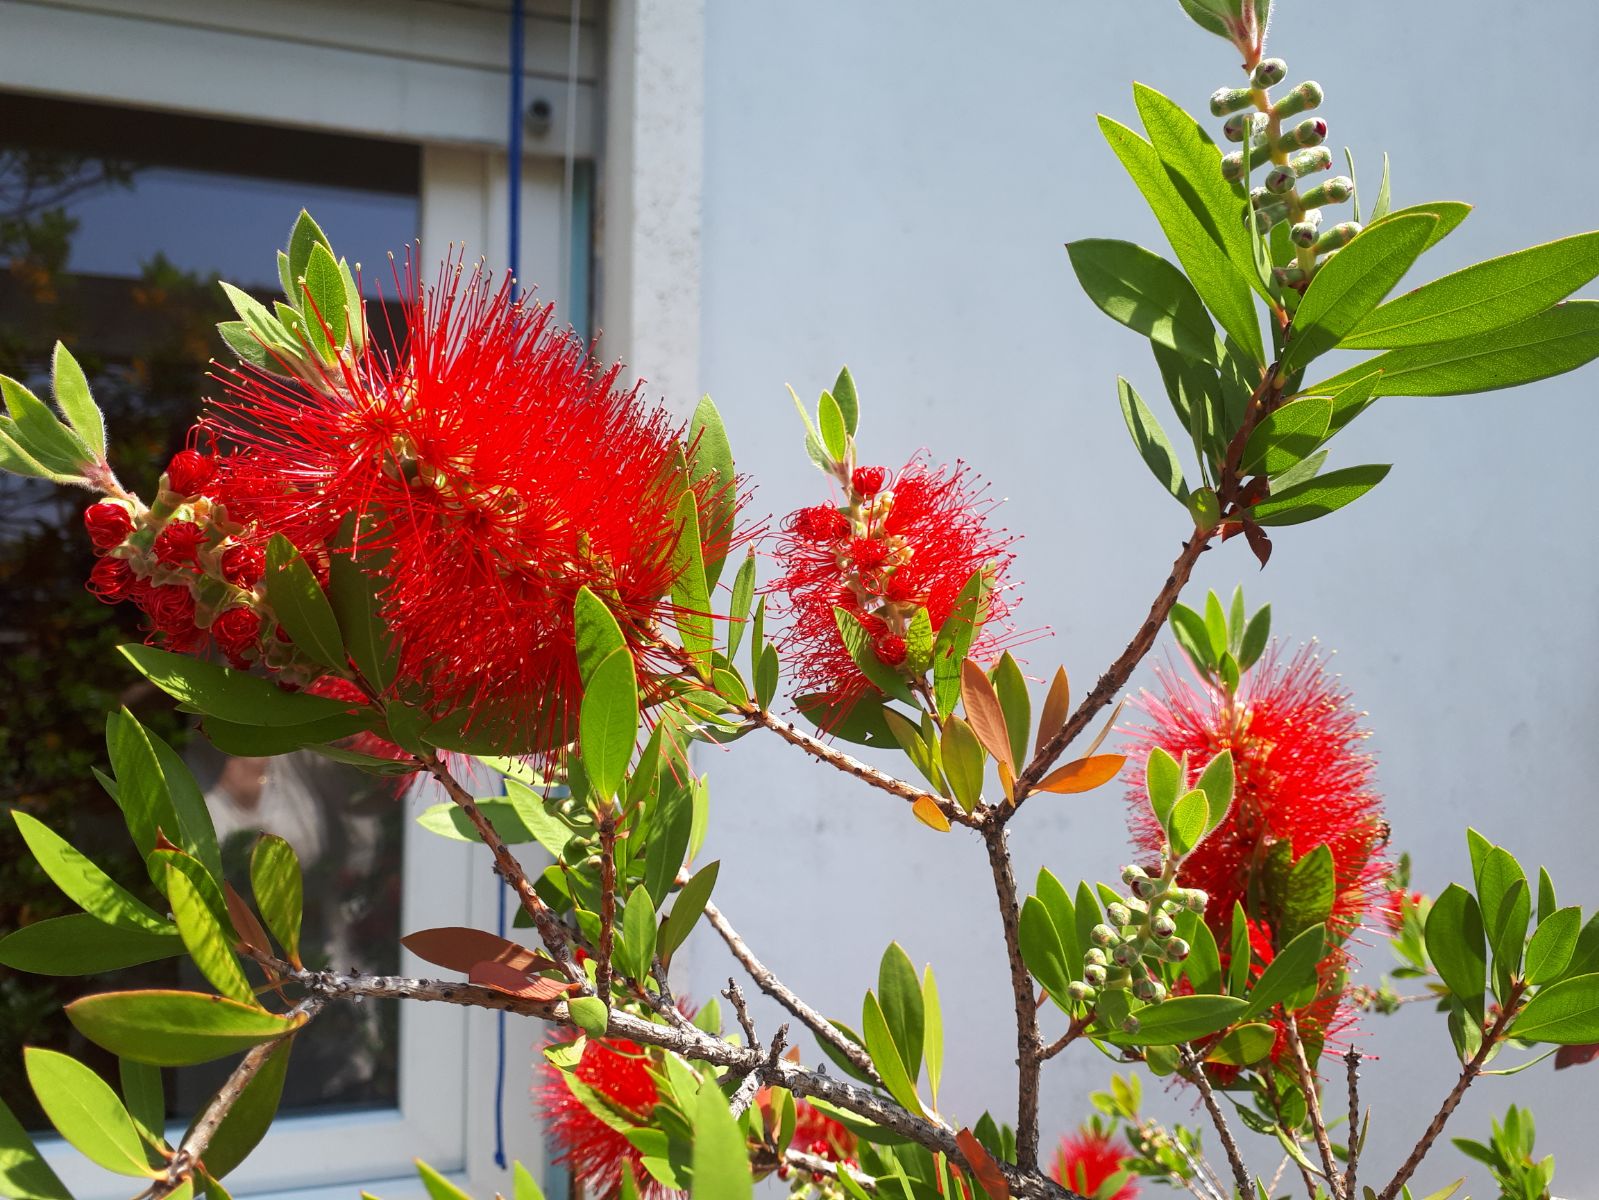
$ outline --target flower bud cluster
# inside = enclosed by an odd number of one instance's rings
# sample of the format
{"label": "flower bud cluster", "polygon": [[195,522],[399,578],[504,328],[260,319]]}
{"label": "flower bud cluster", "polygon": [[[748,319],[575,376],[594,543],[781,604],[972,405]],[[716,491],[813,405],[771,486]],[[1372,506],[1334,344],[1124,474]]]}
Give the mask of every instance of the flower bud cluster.
{"label": "flower bud cluster", "polygon": [[[175,455],[161,479],[155,502],[147,507],[137,500],[103,499],[86,508],[83,521],[98,559],[86,583],[89,591],[106,604],[130,601],[144,612],[152,640],[174,652],[193,653],[212,643],[231,666],[242,670],[259,661],[275,670],[285,682],[303,685],[322,670],[305,662],[278,626],[264,592],[265,548],[232,518],[217,493],[218,462],[213,456],[188,448]],[[325,584],[326,558],[307,555],[307,561]]]}
{"label": "flower bud cluster", "polygon": [[1227,140],[1246,147],[1222,156],[1221,171],[1227,181],[1247,185],[1254,165],[1267,166],[1264,185],[1253,189],[1241,219],[1263,233],[1284,222],[1297,255],[1292,265],[1274,269],[1279,285],[1302,291],[1312,278],[1322,257],[1348,243],[1361,226],[1347,221],[1321,232],[1321,207],[1346,201],[1353,195],[1353,182],[1341,175],[1299,191],[1301,181],[1332,168],[1332,153],[1323,145],[1328,129],[1326,121],[1310,116],[1285,130],[1286,121],[1320,107],[1325,96],[1320,85],[1310,80],[1299,84],[1274,101],[1269,92],[1287,77],[1287,65],[1281,58],[1262,59],[1252,70],[1248,88],[1220,88],[1210,99],[1212,114],[1226,118],[1222,131]]}
{"label": "flower bud cluster", "polygon": [[[1176,883],[1176,864],[1167,859],[1159,876],[1151,876],[1137,864],[1124,867],[1120,876],[1129,894],[1105,907],[1105,922],[1094,926],[1088,935],[1092,946],[1085,952],[1082,979],[1071,984],[1068,993],[1075,1002],[1093,1003],[1102,991],[1126,990],[1143,1003],[1156,1004],[1167,998],[1167,988],[1161,977],[1161,964],[1182,962],[1192,949],[1177,933],[1176,914],[1186,911],[1203,913],[1209,897],[1202,890],[1179,887]],[[1124,1032],[1137,1032],[1138,1020],[1130,1015],[1123,1024]]]}

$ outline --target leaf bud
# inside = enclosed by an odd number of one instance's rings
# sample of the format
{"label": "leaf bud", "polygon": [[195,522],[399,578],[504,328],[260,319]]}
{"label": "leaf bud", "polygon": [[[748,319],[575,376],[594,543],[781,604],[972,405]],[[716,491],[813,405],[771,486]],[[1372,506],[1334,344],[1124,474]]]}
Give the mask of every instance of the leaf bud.
{"label": "leaf bud", "polygon": [[1106,907],[1106,915],[1110,924],[1116,927],[1123,927],[1132,923],[1132,915],[1130,911],[1123,903],[1112,903]]}
{"label": "leaf bud", "polygon": [[1176,924],[1169,915],[1161,914],[1156,916],[1151,920],[1150,927],[1152,934],[1158,939],[1170,938],[1176,931]]}
{"label": "leaf bud", "polygon": [[1103,950],[1097,947],[1091,947],[1084,955],[1084,961],[1087,966],[1103,966],[1107,963],[1107,958]]}
{"label": "leaf bud", "polygon": [[1163,948],[1164,957],[1170,962],[1180,962],[1185,960],[1191,952],[1191,945],[1183,939],[1174,937],[1167,942]]}
{"label": "leaf bud", "polygon": [[1287,66],[1284,60],[1277,58],[1268,58],[1260,61],[1255,67],[1251,77],[1251,83],[1256,88],[1269,88],[1281,83],[1287,73]]}
{"label": "leaf bud", "polygon": [[1354,187],[1353,181],[1347,176],[1339,175],[1323,181],[1303,194],[1301,199],[1305,208],[1316,208],[1328,204],[1339,203],[1349,200],[1353,193]]}
{"label": "leaf bud", "polygon": [[1116,930],[1105,924],[1096,924],[1090,931],[1089,939],[1096,946],[1104,948],[1116,945],[1119,941],[1119,936]]}
{"label": "leaf bud", "polygon": [[1357,222],[1350,221],[1335,225],[1320,234],[1315,240],[1314,247],[1318,254],[1338,249],[1346,245],[1361,232],[1362,226]]}
{"label": "leaf bud", "polygon": [[1129,1015],[1121,1021],[1121,1031],[1128,1034],[1135,1034],[1139,1031],[1141,1024],[1138,1018],[1133,1015]]}
{"label": "leaf bud", "polygon": [[1084,968],[1083,977],[1088,984],[1096,987],[1103,986],[1107,978],[1107,971],[1104,966],[1096,965],[1091,965]]}
{"label": "leaf bud", "polygon": [[1229,88],[1223,87],[1214,92],[1210,100],[1210,106],[1213,116],[1223,117],[1251,106],[1254,102],[1253,92],[1247,88]]}
{"label": "leaf bud", "polygon": [[1136,880],[1148,878],[1146,871],[1141,867],[1135,864],[1128,864],[1121,869],[1120,878],[1124,884],[1130,886],[1134,885]]}
{"label": "leaf bud", "polygon": [[1265,114],[1257,112],[1238,112],[1229,117],[1223,126],[1223,135],[1228,142],[1242,143],[1246,136],[1254,136],[1262,133],[1268,121]]}
{"label": "leaf bud", "polygon": [[[1287,93],[1272,106],[1271,115],[1278,120],[1317,108],[1322,103],[1324,96],[1321,86],[1313,81],[1306,81]],[[1213,107],[1216,100],[1213,96]]]}
{"label": "leaf bud", "polygon": [[1093,1002],[1097,997],[1097,992],[1092,986],[1080,981],[1073,981],[1068,988],[1068,995],[1074,1001],[1082,1003]]}

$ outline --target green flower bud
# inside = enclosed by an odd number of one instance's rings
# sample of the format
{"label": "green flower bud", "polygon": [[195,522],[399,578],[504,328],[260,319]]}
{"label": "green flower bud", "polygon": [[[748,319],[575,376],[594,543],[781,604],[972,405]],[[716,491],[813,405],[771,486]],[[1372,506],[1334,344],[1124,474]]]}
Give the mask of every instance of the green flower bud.
{"label": "green flower bud", "polygon": [[1185,906],[1189,911],[1202,914],[1205,910],[1209,899],[1208,895],[1204,890],[1195,888],[1187,891],[1185,899]]}
{"label": "green flower bud", "polygon": [[1223,156],[1221,160],[1221,173],[1224,179],[1230,182],[1241,182],[1245,177],[1243,152],[1239,151],[1234,151]]}
{"label": "green flower bud", "polygon": [[1105,924],[1097,924],[1091,929],[1089,937],[1091,942],[1097,947],[1108,947],[1118,944],[1119,936],[1116,930]]}
{"label": "green flower bud", "polygon": [[1213,116],[1223,117],[1251,106],[1254,102],[1252,90],[1245,88],[1224,88],[1215,91],[1210,99],[1210,106]]}
{"label": "green flower bud", "polygon": [[1257,112],[1238,112],[1229,117],[1223,126],[1223,134],[1227,141],[1241,144],[1248,135],[1257,140],[1264,131],[1268,122],[1267,115]]}
{"label": "green flower bud", "polygon": [[1103,986],[1107,978],[1107,969],[1103,966],[1090,965],[1085,967],[1083,975],[1085,981],[1089,984],[1096,987]]}
{"label": "green flower bud", "polygon": [[1123,903],[1112,903],[1106,907],[1106,915],[1109,923],[1116,927],[1123,927],[1132,923],[1132,915],[1130,911]]}
{"label": "green flower bud", "polygon": [[1129,881],[1129,886],[1136,897],[1144,899],[1153,897],[1159,889],[1159,882],[1141,875]]}
{"label": "green flower bud", "polygon": [[1176,931],[1176,925],[1170,916],[1162,914],[1153,918],[1150,924],[1151,933],[1158,939],[1164,940],[1174,935]]}
{"label": "green flower bud", "polygon": [[1084,961],[1087,966],[1103,966],[1107,963],[1107,958],[1103,950],[1097,947],[1092,947],[1084,954]]}
{"label": "green flower bud", "polygon": [[1329,169],[1332,165],[1332,153],[1326,146],[1319,146],[1292,153],[1288,159],[1288,166],[1299,179],[1309,174]]}
{"label": "green flower bud", "polygon": [[1146,871],[1141,867],[1135,864],[1130,864],[1122,867],[1120,878],[1125,885],[1132,886],[1136,880],[1148,878]]}
{"label": "green flower bud", "polygon": [[1081,981],[1073,981],[1068,988],[1068,995],[1074,1002],[1085,1003],[1094,1001],[1097,997],[1097,993],[1094,988]]}
{"label": "green flower bud", "polygon": [[1270,88],[1282,82],[1288,72],[1285,61],[1279,58],[1262,59],[1256,66],[1251,76],[1251,83],[1256,88]]}
{"label": "green flower bud", "polygon": [[1280,286],[1289,287],[1298,287],[1308,282],[1308,277],[1304,270],[1297,266],[1273,267],[1273,275],[1275,280]]}
{"label": "green flower bud", "polygon": [[[1320,85],[1312,81],[1308,81],[1299,85],[1281,98],[1272,106],[1271,115],[1279,120],[1299,114],[1319,107],[1325,97]],[[1211,100],[1214,108],[1215,97]]]}
{"label": "green flower bud", "polygon": [[1129,1015],[1121,1021],[1121,1031],[1128,1034],[1135,1034],[1139,1031],[1141,1023],[1137,1017],[1133,1015]]}
{"label": "green flower bud", "polygon": [[1318,118],[1307,118],[1282,136],[1277,143],[1279,149],[1286,151],[1301,147],[1311,147],[1320,145],[1325,139],[1328,127],[1326,121]]}
{"label": "green flower bud", "polygon": [[1297,181],[1297,177],[1293,171],[1284,166],[1276,166],[1265,177],[1264,187],[1267,192],[1274,195],[1284,195],[1292,189]]}
{"label": "green flower bud", "polygon": [[1159,1003],[1166,998],[1167,990],[1162,982],[1154,978],[1146,977],[1134,985],[1133,992],[1134,996],[1149,1003]]}
{"label": "green flower bud", "polygon": [[1361,223],[1350,221],[1335,225],[1320,234],[1313,245],[1318,254],[1338,249],[1348,244],[1362,230]]}
{"label": "green flower bud", "polygon": [[1288,218],[1288,211],[1285,202],[1259,209],[1252,213],[1247,208],[1242,215],[1242,223],[1247,230],[1253,224],[1263,234],[1267,232],[1275,225]]}
{"label": "green flower bud", "polygon": [[1127,967],[1139,961],[1141,957],[1141,947],[1135,942],[1124,942],[1116,947],[1112,953],[1112,958],[1118,965]]}
{"label": "green flower bud", "polygon": [[1180,962],[1185,960],[1191,952],[1191,945],[1183,939],[1173,937],[1163,947],[1164,957],[1170,962]]}
{"label": "green flower bud", "polygon": [[1313,209],[1305,213],[1304,219],[1294,224],[1290,230],[1290,239],[1297,247],[1310,247],[1314,242],[1322,220],[1322,215],[1320,209]]}
{"label": "green flower bud", "polygon": [[1327,179],[1302,194],[1301,200],[1305,208],[1318,208],[1325,205],[1345,202],[1352,196],[1354,187],[1353,182],[1349,177],[1340,175]]}

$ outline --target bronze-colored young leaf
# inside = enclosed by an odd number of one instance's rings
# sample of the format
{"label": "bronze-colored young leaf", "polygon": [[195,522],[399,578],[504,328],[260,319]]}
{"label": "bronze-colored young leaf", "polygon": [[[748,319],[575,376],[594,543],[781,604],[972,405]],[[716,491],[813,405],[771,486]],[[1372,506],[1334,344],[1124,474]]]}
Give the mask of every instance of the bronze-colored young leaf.
{"label": "bronze-colored young leaf", "polygon": [[494,962],[521,973],[553,968],[556,964],[546,956],[508,939],[477,929],[465,927],[439,927],[419,931],[403,936],[400,940],[404,947],[426,961],[465,974],[481,963]]}
{"label": "bronze-colored young leaf", "polygon": [[961,696],[965,710],[966,720],[987,752],[999,762],[1015,770],[1009,730],[997,695],[985,672],[974,662],[967,660],[961,668]]}
{"label": "bronze-colored young leaf", "polygon": [[1125,764],[1125,755],[1107,754],[1076,760],[1053,770],[1040,781],[1036,790],[1065,794],[1072,794],[1090,791],[1113,780]]}

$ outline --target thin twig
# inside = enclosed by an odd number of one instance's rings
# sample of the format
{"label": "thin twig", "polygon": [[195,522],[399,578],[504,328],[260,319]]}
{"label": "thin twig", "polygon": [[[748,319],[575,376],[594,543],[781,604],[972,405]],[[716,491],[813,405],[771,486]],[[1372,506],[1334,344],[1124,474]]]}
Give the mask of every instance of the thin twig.
{"label": "thin twig", "polygon": [[727,988],[721,994],[733,1004],[738,1021],[746,1039],[746,1044],[753,1046],[758,1044],[758,1037],[744,997],[735,979],[729,978]]}
{"label": "thin twig", "polygon": [[1091,1009],[1085,1013],[1073,1018],[1068,1030],[1059,1038],[1041,1051],[1039,1056],[1041,1061],[1047,1061],[1060,1053],[1080,1037],[1095,1018],[1095,1011]]}
{"label": "thin twig", "polygon": [[318,1012],[325,1002],[321,996],[313,995],[305,998],[286,1014],[286,1018],[305,1017],[293,1030],[254,1047],[247,1052],[189,1131],[170,1161],[165,1177],[156,1181],[145,1194],[152,1200],[159,1200],[174,1193],[191,1177],[196,1167],[203,1165],[203,1157],[219,1127],[275,1050],[292,1037]]}
{"label": "thin twig", "polygon": [[1333,1200],[1343,1200],[1344,1195],[1342,1178],[1338,1172],[1320,1102],[1317,1080],[1309,1065],[1298,1030],[1294,1014],[1285,1007],[1284,1033],[1293,1057],[1293,1062],[1305,1100],[1314,1138],[1323,1167],[1323,1173]]}
{"label": "thin twig", "polygon": [[598,948],[595,993],[609,1004],[613,965],[616,886],[615,871],[615,848],[617,833],[617,820],[613,807],[607,802],[597,822],[597,833],[599,845],[600,895],[600,943]]}
{"label": "thin twig", "polygon": [[1377,1200],[1394,1200],[1422,1162],[1470,1085],[1481,1071],[1489,1056],[1502,1038],[1511,1021],[1520,1009],[1520,1001],[1525,989],[1524,983],[1517,980],[1512,982],[1499,1013],[1473,1057],[1463,1066],[1460,1076],[1429,1124],[1425,1132],[1395,1176],[1381,1192]]}
{"label": "thin twig", "polygon": [[1009,963],[1016,1027],[1018,1079],[1017,1090],[1016,1163],[1022,1170],[1037,1170],[1039,1145],[1039,1082],[1044,1048],[1039,1034],[1032,980],[1021,954],[1018,896],[1004,824],[991,824],[984,829],[984,841],[987,846]]}
{"label": "thin twig", "polygon": [[1343,1192],[1346,1197],[1354,1197],[1356,1184],[1361,1137],[1358,1086],[1359,1065],[1362,1057],[1358,1049],[1351,1047],[1344,1056],[1347,1083],[1349,1132],[1348,1139],[1348,1156],[1343,1179]]}
{"label": "thin twig", "polygon": [[740,1084],[731,1099],[730,1108],[735,1117],[742,1116],[754,1099],[761,1085],[770,1075],[787,1043],[789,1024],[784,1023],[773,1038],[764,1064],[750,1072]]}
{"label": "thin twig", "polygon": [[707,902],[704,910],[709,924],[721,937],[755,984],[800,1020],[820,1039],[828,1043],[869,1079],[878,1083],[878,1076],[867,1052],[841,1032],[824,1016],[808,1004],[777,978],[773,972],[758,959],[724,915],[713,903]]}
{"label": "thin twig", "polygon": [[443,786],[450,799],[463,811],[493,855],[496,871],[516,892],[520,905],[534,923],[545,945],[568,978],[587,988],[587,978],[571,958],[569,938],[562,924],[539,896],[522,866],[512,854],[486,815],[482,813],[470,792],[465,789],[434,751],[416,757],[425,770]]}
{"label": "thin twig", "polygon": [[790,1148],[785,1155],[785,1161],[790,1167],[805,1171],[815,1176],[836,1178],[842,1173],[847,1172],[851,1180],[867,1192],[876,1192],[877,1180],[853,1167],[838,1163],[820,1156]]}
{"label": "thin twig", "polygon": [[[1277,1127],[1285,1143],[1291,1139],[1297,1149],[1299,1140],[1296,1135],[1289,1131],[1283,1123],[1282,1114],[1282,1102],[1275,1083],[1275,1073],[1271,1071],[1263,1071],[1260,1075]],[[1313,1172],[1308,1166],[1308,1158],[1304,1158],[1302,1152],[1296,1155],[1290,1154],[1300,1174],[1310,1200],[1319,1200],[1322,1194]]]}
{"label": "thin twig", "polygon": [[1204,1069],[1191,1047],[1185,1045],[1181,1052],[1181,1061],[1195,1082],[1204,1105],[1226,1153],[1240,1197],[1249,1198],[1252,1194],[1250,1176],[1236,1141],[1222,1111],[1217,1102]]}

